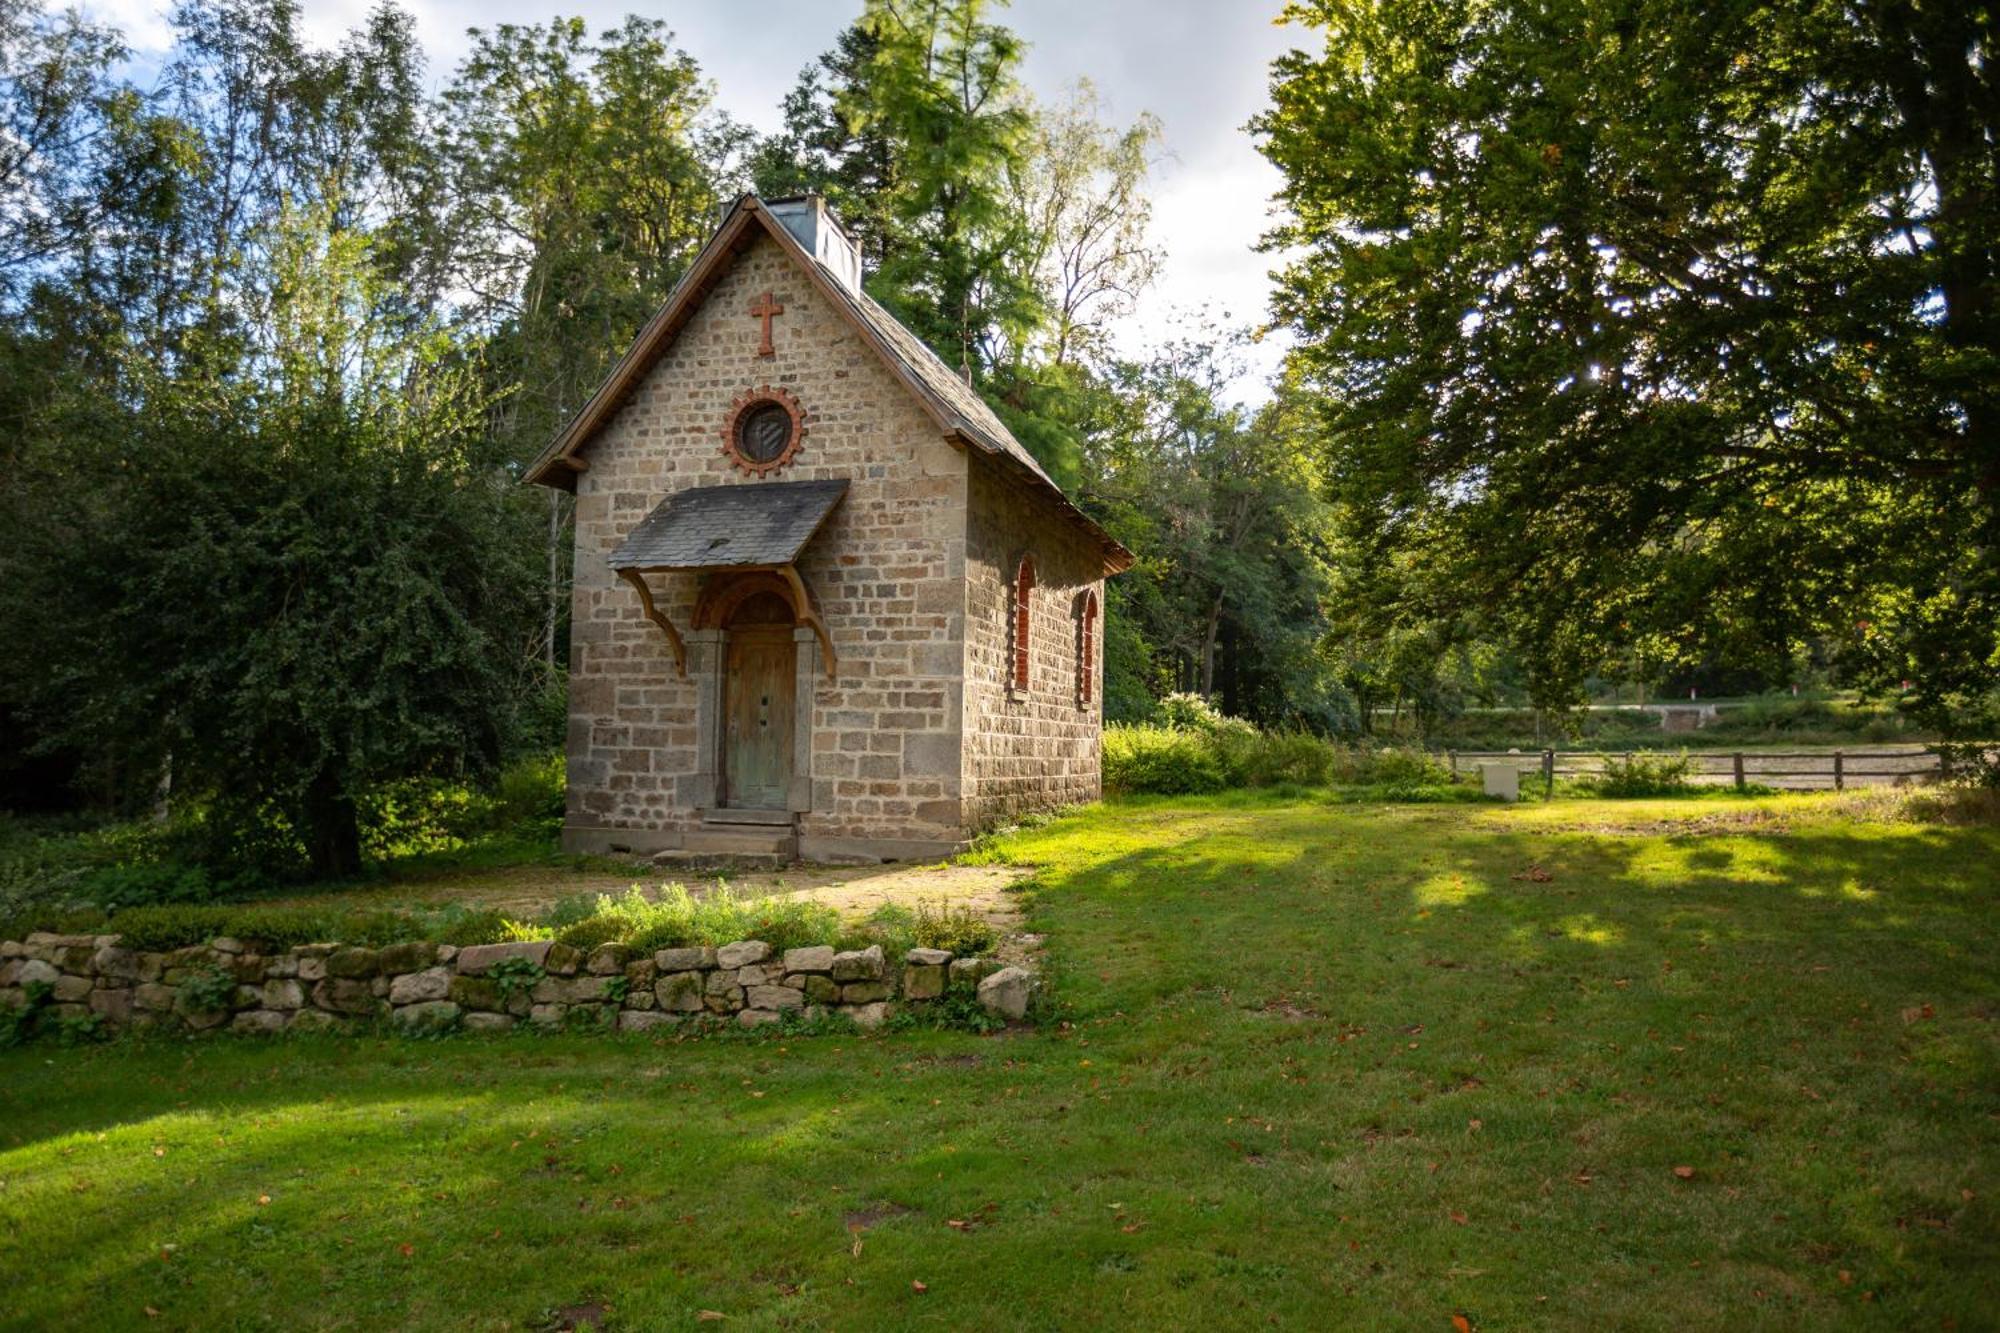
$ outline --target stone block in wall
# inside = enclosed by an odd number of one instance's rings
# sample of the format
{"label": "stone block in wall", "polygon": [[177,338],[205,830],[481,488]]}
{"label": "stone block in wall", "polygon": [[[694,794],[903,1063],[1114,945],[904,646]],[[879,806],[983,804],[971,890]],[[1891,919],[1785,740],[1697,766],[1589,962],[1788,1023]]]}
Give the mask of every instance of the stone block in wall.
{"label": "stone block in wall", "polygon": [[829,1004],[838,1001],[840,986],[828,976],[821,974],[801,974],[784,978],[787,985],[797,983],[808,1000],[816,1003]]}
{"label": "stone block in wall", "polygon": [[856,1025],[865,1030],[872,1030],[880,1027],[890,1015],[890,1005],[880,1001],[858,1005],[848,1011],[849,1016]]}
{"label": "stone block in wall", "polygon": [[237,1013],[230,1023],[230,1030],[238,1033],[269,1034],[281,1032],[286,1028],[290,1015],[285,1013],[271,1010],[255,1009]]}
{"label": "stone block in wall", "polygon": [[405,1030],[427,1032],[447,1030],[457,1025],[462,1015],[458,1006],[446,1000],[431,1000],[398,1007],[393,1011],[392,1020],[397,1026]]}
{"label": "stone block in wall", "polygon": [[623,974],[631,991],[651,990],[658,977],[658,968],[653,959],[648,958],[628,962],[624,967]]}
{"label": "stone block in wall", "polygon": [[378,969],[378,957],[374,950],[350,947],[339,949],[325,959],[325,976],[331,979],[354,980],[375,977]]}
{"label": "stone block in wall", "polygon": [[316,1009],[301,1009],[292,1015],[288,1028],[294,1032],[323,1032],[343,1030],[347,1025],[344,1020],[333,1014]]}
{"label": "stone block in wall", "polygon": [[391,982],[388,997],[390,1003],[398,1006],[446,1000],[451,990],[452,975],[449,969],[438,966],[394,977]]}
{"label": "stone block in wall", "polygon": [[133,1012],[133,991],[129,989],[96,989],[89,994],[88,1003],[91,1011],[110,1023],[123,1024],[131,1020]]}
{"label": "stone block in wall", "polygon": [[133,991],[133,1003],[141,1009],[158,1012],[165,1012],[173,1010],[176,1000],[176,991],[174,987],[155,982],[138,984]]}
{"label": "stone block in wall", "polygon": [[545,970],[554,975],[567,977],[575,975],[581,968],[584,960],[582,952],[574,947],[560,942],[550,944],[542,964]]}
{"label": "stone block in wall", "polygon": [[653,991],[660,1009],[671,1011],[697,1011],[703,1008],[703,998],[705,993],[704,974],[698,971],[683,971],[660,976]]}
{"label": "stone block in wall", "polygon": [[1033,975],[1020,967],[1005,967],[983,979],[978,985],[977,996],[980,1004],[988,1010],[1010,1020],[1019,1020],[1025,1017],[1032,990]]}
{"label": "stone block in wall", "polygon": [[810,973],[831,973],[835,950],[830,946],[811,946],[811,947],[788,949],[783,956],[783,971],[787,974]]}
{"label": "stone block in wall", "polygon": [[948,968],[949,984],[954,988],[976,989],[980,981],[1000,970],[1002,965],[995,959],[977,957],[961,957],[952,960]]}
{"label": "stone block in wall", "polygon": [[387,946],[378,952],[378,967],[383,974],[393,976],[406,973],[415,973],[431,967],[437,960],[437,946],[425,941],[410,941]]}
{"label": "stone block in wall", "polygon": [[259,1002],[262,1008],[273,1010],[296,1010],[305,1006],[306,998],[303,986],[295,979],[280,977],[266,981],[259,990]]}
{"label": "stone block in wall", "polygon": [[464,947],[455,960],[456,971],[461,975],[474,976],[482,975],[499,962],[511,958],[522,958],[538,966],[543,966],[552,946],[552,941],[514,941],[502,943]]}
{"label": "stone block in wall", "polygon": [[715,967],[732,970],[760,963],[771,955],[770,945],[762,941],[750,940],[727,944],[718,948],[715,955]]}
{"label": "stone block in wall", "polygon": [[505,1031],[515,1026],[516,1020],[513,1016],[498,1013],[482,1012],[462,1012],[460,1021],[462,1028],[470,1032],[482,1032]]}
{"label": "stone block in wall", "polygon": [[934,999],[943,995],[946,981],[946,970],[943,966],[931,965],[910,965],[904,969],[901,980],[904,998],[912,1000]]}
{"label": "stone block in wall", "polygon": [[59,975],[51,985],[51,995],[53,1000],[59,1003],[84,1003],[94,987],[89,976]]}
{"label": "stone block in wall", "polygon": [[19,964],[12,983],[23,988],[33,985],[53,985],[62,975],[53,964],[38,958],[28,958]]}
{"label": "stone block in wall", "polygon": [[679,972],[711,968],[717,965],[716,949],[704,947],[679,947],[659,950],[654,955],[655,964],[660,973]]}
{"label": "stone block in wall", "polygon": [[529,1021],[536,1026],[546,1029],[562,1027],[566,1021],[568,1012],[568,1005],[555,1003],[534,1004],[529,1013]]}
{"label": "stone block in wall", "polygon": [[605,976],[617,975],[624,972],[630,951],[622,944],[610,943],[598,947],[589,954],[585,970],[594,975]]}
{"label": "stone block in wall", "polygon": [[382,1008],[382,1002],[373,994],[373,989],[366,979],[329,977],[315,985],[312,995],[314,1007],[334,1013],[361,1016],[373,1016]]}
{"label": "stone block in wall", "polygon": [[760,1010],[779,1010],[801,1008],[805,1005],[804,991],[779,985],[758,985],[746,988],[745,1003],[752,1008]]}
{"label": "stone block in wall", "polygon": [[620,1031],[641,1032],[676,1026],[682,1021],[677,1014],[627,1009],[618,1015],[617,1026]]}
{"label": "stone block in wall", "polygon": [[886,981],[858,981],[843,984],[840,993],[841,1002],[847,1004],[864,1004],[888,999],[892,990]]}
{"label": "stone block in wall", "polygon": [[908,964],[920,966],[943,966],[949,963],[953,956],[949,951],[915,946],[906,952],[904,961]]}
{"label": "stone block in wall", "polygon": [[740,1025],[745,1028],[750,1028],[780,1021],[781,1014],[770,1010],[747,1008],[739,1013],[737,1017]]}
{"label": "stone block in wall", "polygon": [[885,957],[880,945],[871,945],[867,949],[837,953],[832,960],[831,973],[834,980],[843,982],[877,980],[885,975]]}
{"label": "stone block in wall", "polygon": [[92,959],[92,970],[101,977],[133,981],[138,980],[139,960],[133,951],[118,947],[106,947],[96,950]]}

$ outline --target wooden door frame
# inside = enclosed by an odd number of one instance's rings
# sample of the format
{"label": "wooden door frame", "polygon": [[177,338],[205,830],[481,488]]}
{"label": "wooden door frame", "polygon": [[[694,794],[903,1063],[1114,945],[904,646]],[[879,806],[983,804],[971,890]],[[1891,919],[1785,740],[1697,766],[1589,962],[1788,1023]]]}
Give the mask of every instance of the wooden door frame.
{"label": "wooden door frame", "polygon": [[[730,630],[719,621],[752,593],[769,589],[772,571],[758,570],[730,577],[717,576],[701,593],[697,627],[687,636],[691,674],[696,684],[697,766],[689,792],[689,805],[698,812],[721,810],[726,742],[724,707]],[[791,629],[794,645],[794,697],[793,748],[787,809],[796,816],[813,809],[812,748],[816,695],[823,668],[824,628],[814,615],[812,624],[795,623]]]}

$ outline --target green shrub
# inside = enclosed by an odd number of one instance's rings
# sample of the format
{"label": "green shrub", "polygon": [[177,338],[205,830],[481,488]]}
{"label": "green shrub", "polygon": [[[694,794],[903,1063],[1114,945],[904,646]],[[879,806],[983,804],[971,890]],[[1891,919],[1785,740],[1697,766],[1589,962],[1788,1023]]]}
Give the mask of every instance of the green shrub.
{"label": "green shrub", "polygon": [[1204,733],[1216,730],[1226,719],[1203,695],[1190,692],[1175,692],[1167,695],[1159,701],[1156,713],[1159,725],[1171,731]]}
{"label": "green shrub", "polygon": [[369,947],[427,937],[423,922],[408,913],[385,910],[359,912],[330,909],[211,905],[169,905],[135,908],[113,915],[102,928],[120,935],[125,947],[146,951],[164,951],[202,944],[219,936],[232,936],[263,949],[280,950],[308,943],[333,941]]}
{"label": "green shrub", "polygon": [[432,924],[431,937],[438,943],[461,947],[506,942],[510,937],[510,922],[496,909],[473,909],[454,903],[443,910]]}
{"label": "green shrub", "polygon": [[172,862],[141,862],[107,867],[92,872],[81,882],[81,893],[91,901],[109,910],[146,905],[207,902],[217,897],[217,887],[206,871],[198,867]]}
{"label": "green shrub", "polygon": [[514,760],[502,769],[496,781],[494,817],[505,828],[536,826],[553,829],[559,827],[565,813],[566,789],[566,767],[564,755],[559,749]]}
{"label": "green shrub", "polygon": [[555,933],[556,941],[581,950],[590,950],[605,944],[623,940],[628,933],[629,921],[615,915],[593,916],[568,926]]}
{"label": "green shrub", "polygon": [[981,954],[992,946],[994,934],[991,924],[981,916],[964,905],[950,906],[941,901],[934,905],[920,901],[916,906],[912,933],[915,946],[946,950],[960,956]]}
{"label": "green shrub", "polygon": [[437,778],[415,777],[381,784],[365,794],[358,802],[364,854],[379,859],[456,850],[473,837],[492,826],[498,801],[462,783]]}
{"label": "green shrub", "polygon": [[236,990],[236,981],[231,974],[219,968],[211,967],[195,971],[180,983],[177,993],[177,1002],[187,1013],[208,1014],[226,1010],[231,1006]]}
{"label": "green shrub", "polygon": [[1102,777],[1105,790],[1114,793],[1147,793],[1169,795],[1202,794],[1222,791],[1228,782],[1220,761],[1203,735],[1164,727],[1144,726],[1115,726],[1104,729],[1102,744]]}
{"label": "green shrub", "polygon": [[1610,798],[1626,798],[1685,795],[1696,789],[1687,779],[1692,764],[1685,753],[1672,755],[1658,753],[1636,752],[1621,759],[1605,758],[1603,772],[1579,779],[1577,785],[1594,795]]}

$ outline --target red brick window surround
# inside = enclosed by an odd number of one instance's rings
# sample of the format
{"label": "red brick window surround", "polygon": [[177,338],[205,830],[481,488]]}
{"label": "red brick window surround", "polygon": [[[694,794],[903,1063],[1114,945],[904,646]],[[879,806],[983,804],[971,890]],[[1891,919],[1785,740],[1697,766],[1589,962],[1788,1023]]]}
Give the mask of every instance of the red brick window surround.
{"label": "red brick window surround", "polygon": [[1026,692],[1029,688],[1030,671],[1031,607],[1036,581],[1036,572],[1032,555],[1025,555],[1020,558],[1011,588],[1011,653],[1010,688],[1017,692]]}
{"label": "red brick window surround", "polygon": [[1077,696],[1079,706],[1089,706],[1092,697],[1096,627],[1099,611],[1097,595],[1093,590],[1087,590],[1080,599],[1077,628]]}

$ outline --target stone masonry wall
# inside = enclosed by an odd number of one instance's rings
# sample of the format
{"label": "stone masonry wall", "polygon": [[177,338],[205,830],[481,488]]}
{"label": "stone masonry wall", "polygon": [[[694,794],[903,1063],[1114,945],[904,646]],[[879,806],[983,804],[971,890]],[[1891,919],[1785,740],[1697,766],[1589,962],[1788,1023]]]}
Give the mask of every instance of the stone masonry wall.
{"label": "stone masonry wall", "polygon": [[[695,486],[761,483],[736,471],[721,451],[721,432],[736,395],[764,384],[796,394],[808,417],[799,459],[770,480],[850,479],[850,490],[799,563],[837,649],[839,676],[818,679],[813,709],[811,809],[799,826],[807,841],[880,840],[918,851],[963,840],[960,737],[967,456],[947,441],[873,352],[769,237],[760,237],[734,262],[638,390],[586,450],[577,488],[570,692],[568,845],[578,849],[648,851],[677,847],[696,802],[696,680],[676,678],[668,643],[605,561],[617,544],[667,493]],[[661,611],[686,635],[700,575],[649,575]],[[772,324],[776,356],[758,357],[759,322],[746,311],[768,289],[785,310]]]}
{"label": "stone masonry wall", "polygon": [[[964,805],[968,829],[984,829],[1019,813],[1096,800],[1100,794],[1103,603],[1102,556],[1095,545],[1045,503],[1038,503],[987,459],[972,459],[967,549]],[[1029,687],[1024,693],[1011,689],[1010,591],[1021,553],[1033,554],[1038,581],[1031,597]],[[1081,702],[1077,674],[1077,601],[1086,590],[1096,591],[1099,609],[1089,702]]]}
{"label": "stone masonry wall", "polygon": [[614,943],[585,952],[550,940],[458,947],[415,941],[374,949],[326,943],[264,954],[229,937],[167,952],[126,950],[115,936],[40,934],[0,943],[0,1010],[25,1006],[39,994],[54,1019],[96,1018],[112,1029],[155,1026],[254,1033],[339,1029],[383,1021],[411,1030],[505,1030],[517,1026],[641,1031],[732,1022],[751,1028],[787,1015],[846,1014],[862,1027],[878,1027],[897,1002],[922,1004],[964,987],[990,1011],[1012,1020],[1024,1017],[1033,980],[1026,970],[933,949],[910,949],[898,968],[878,946],[842,953],[824,945],[777,952],[763,941],[664,949],[640,957]]}

